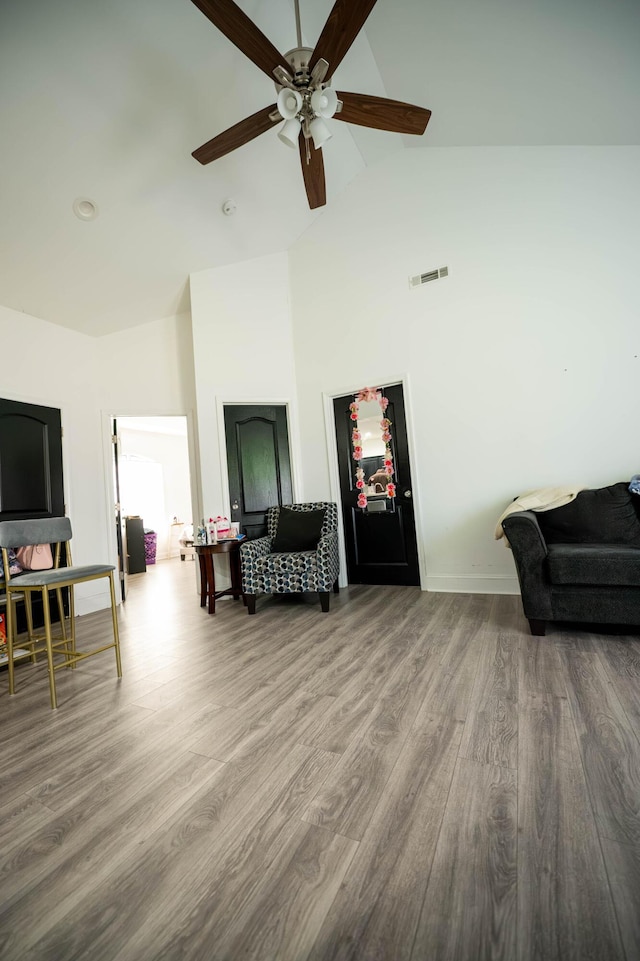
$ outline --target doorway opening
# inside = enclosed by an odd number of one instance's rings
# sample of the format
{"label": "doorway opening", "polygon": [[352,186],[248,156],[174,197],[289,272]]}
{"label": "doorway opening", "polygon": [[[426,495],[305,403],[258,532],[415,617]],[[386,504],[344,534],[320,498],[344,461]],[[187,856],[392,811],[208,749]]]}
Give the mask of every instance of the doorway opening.
{"label": "doorway opening", "polygon": [[193,551],[184,547],[193,537],[192,488],[189,453],[187,416],[138,416],[120,415],[112,419],[114,490],[117,540],[122,600],[126,599],[126,579],[128,575],[146,572],[147,567],[170,558],[193,556]]}

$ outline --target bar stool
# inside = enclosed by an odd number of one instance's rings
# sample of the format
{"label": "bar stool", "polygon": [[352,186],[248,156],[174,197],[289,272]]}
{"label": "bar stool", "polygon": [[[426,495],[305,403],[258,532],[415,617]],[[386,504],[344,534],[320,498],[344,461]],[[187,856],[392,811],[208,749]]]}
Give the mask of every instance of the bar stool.
{"label": "bar stool", "polygon": [[[16,639],[15,603],[22,595],[25,599],[29,627],[30,623],[30,602],[33,594],[39,595],[42,600],[44,618],[44,635],[30,630],[27,640],[20,642],[34,657],[38,651],[46,651],[48,664],[51,707],[57,708],[55,672],[64,667],[75,667],[79,661],[107,650],[114,649],[118,677],[122,676],[116,604],[112,565],[99,564],[79,566],[72,566],[70,542],[72,535],[71,523],[67,516],[29,520],[0,521],[0,545],[6,578],[7,644],[9,682],[9,694],[15,694],[15,677],[13,655]],[[77,651],[76,643],[74,585],[102,578],[109,579],[112,619],[113,641],[90,651]],[[12,576],[9,571],[8,548],[49,543],[53,548],[53,567],[47,570],[28,571]],[[52,633],[49,591],[55,589],[60,620],[60,634]],[[66,621],[62,600],[63,588],[69,589],[69,632],[67,637]],[[63,658],[54,663],[54,656]]]}

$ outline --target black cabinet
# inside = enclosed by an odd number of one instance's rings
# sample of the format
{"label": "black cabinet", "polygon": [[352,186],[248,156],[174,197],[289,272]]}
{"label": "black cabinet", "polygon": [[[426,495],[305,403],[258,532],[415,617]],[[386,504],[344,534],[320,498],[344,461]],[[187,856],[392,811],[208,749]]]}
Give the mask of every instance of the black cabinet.
{"label": "black cabinet", "polygon": [[127,570],[128,574],[133,574],[146,572],[145,547],[143,520],[139,517],[125,517],[126,540],[127,562]]}

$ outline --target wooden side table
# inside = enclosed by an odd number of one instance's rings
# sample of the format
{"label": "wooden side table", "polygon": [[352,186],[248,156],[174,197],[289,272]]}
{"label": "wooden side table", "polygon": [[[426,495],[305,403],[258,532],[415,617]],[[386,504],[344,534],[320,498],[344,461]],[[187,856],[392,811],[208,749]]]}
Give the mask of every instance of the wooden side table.
{"label": "wooden side table", "polygon": [[[215,544],[207,545],[195,545],[195,550],[199,558],[200,570],[201,607],[206,606],[208,598],[208,614],[215,614],[215,599],[227,595],[233,595],[235,601],[242,596],[241,572],[239,547],[245,541],[234,539],[223,540]],[[215,579],[213,561],[213,554],[229,554],[231,584],[230,588],[220,591],[215,591]]]}

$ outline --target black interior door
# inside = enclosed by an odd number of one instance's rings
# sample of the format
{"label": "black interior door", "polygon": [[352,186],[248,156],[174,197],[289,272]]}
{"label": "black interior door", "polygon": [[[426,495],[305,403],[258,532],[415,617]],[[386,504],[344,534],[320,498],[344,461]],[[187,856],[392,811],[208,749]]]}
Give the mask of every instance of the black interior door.
{"label": "black interior door", "polygon": [[240,524],[240,529],[250,540],[266,534],[266,512],[269,507],[293,502],[286,407],[278,405],[230,405],[224,407],[226,444],[231,512],[231,520]]}
{"label": "black interior door", "polygon": [[[18,520],[65,515],[63,475],[61,414],[60,409],[0,399],[0,520]],[[41,626],[43,622],[42,603],[39,598],[33,598],[34,625]],[[27,628],[22,602],[17,608],[17,627],[19,633]],[[57,604],[51,603],[52,620],[57,617]],[[65,590],[65,610],[68,608]]]}
{"label": "black interior door", "polygon": [[59,409],[0,399],[0,520],[11,520],[63,516],[65,512],[63,482],[61,417]]}
{"label": "black interior door", "polygon": [[[420,581],[407,434],[402,384],[380,389],[390,402],[385,416],[391,421],[391,447],[397,496],[391,500],[385,497],[369,498],[367,509],[357,507],[356,464],[353,459],[352,431],[353,423],[349,406],[354,400],[353,394],[333,399],[336,429],[341,496],[349,583],[403,585],[419,585]],[[362,460],[366,482],[381,464],[380,456]]]}

